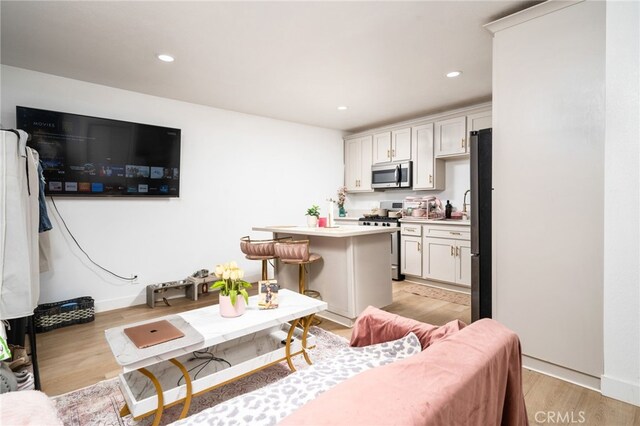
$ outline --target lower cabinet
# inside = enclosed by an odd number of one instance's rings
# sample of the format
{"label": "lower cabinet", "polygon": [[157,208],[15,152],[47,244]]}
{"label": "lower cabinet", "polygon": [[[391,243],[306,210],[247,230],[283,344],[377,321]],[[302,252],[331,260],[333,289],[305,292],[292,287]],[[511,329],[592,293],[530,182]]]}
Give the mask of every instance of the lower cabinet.
{"label": "lower cabinet", "polygon": [[424,237],[424,265],[423,278],[453,283],[466,286],[470,286],[471,282],[471,258],[470,241],[439,238]]}
{"label": "lower cabinet", "polygon": [[470,287],[471,283],[471,261],[470,230],[469,226],[453,225],[420,225],[403,223],[401,239],[401,272],[406,275],[445,282]]}
{"label": "lower cabinet", "polygon": [[422,276],[422,238],[414,236],[401,236],[401,273],[408,275],[418,276]]}

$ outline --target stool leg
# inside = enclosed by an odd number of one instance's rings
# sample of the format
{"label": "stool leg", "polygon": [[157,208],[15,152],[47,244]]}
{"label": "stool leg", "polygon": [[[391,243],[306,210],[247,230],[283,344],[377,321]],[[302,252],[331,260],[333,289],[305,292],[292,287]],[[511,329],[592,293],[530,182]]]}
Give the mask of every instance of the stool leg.
{"label": "stool leg", "polygon": [[262,262],[262,280],[268,280],[268,264],[266,259],[263,259]]}
{"label": "stool leg", "polygon": [[299,264],[299,292],[300,294],[304,294],[305,290],[305,273],[304,264]]}

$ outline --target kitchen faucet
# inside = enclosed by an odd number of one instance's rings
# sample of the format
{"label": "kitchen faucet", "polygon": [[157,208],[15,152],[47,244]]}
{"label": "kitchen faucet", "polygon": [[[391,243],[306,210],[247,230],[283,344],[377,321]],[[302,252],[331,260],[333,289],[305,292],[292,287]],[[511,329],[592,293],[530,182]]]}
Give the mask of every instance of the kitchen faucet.
{"label": "kitchen faucet", "polygon": [[465,191],[463,199],[463,207],[462,212],[463,214],[468,216],[467,211],[467,207],[466,198],[467,194],[472,190],[468,189],[469,190]]}

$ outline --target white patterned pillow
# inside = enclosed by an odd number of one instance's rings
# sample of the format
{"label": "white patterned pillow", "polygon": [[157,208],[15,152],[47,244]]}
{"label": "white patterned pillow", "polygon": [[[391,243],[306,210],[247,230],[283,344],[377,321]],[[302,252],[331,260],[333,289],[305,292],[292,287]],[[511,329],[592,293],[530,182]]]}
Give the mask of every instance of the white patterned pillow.
{"label": "white patterned pillow", "polygon": [[296,410],[322,393],[361,372],[402,359],[421,352],[421,344],[414,333],[397,340],[363,347],[350,347],[342,349],[333,357],[291,374],[280,380],[262,388],[229,400],[171,424],[175,426],[196,425],[274,425]]}

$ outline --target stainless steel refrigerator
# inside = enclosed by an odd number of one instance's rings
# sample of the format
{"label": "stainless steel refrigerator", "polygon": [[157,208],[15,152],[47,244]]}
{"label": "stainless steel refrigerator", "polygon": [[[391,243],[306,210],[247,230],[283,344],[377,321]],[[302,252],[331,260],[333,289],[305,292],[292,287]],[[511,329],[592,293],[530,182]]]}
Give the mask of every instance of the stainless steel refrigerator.
{"label": "stainless steel refrigerator", "polygon": [[470,219],[471,223],[471,316],[472,322],[482,318],[492,318],[492,261],[491,256],[492,212],[492,129],[484,129],[477,131],[472,131],[470,141],[471,209]]}

